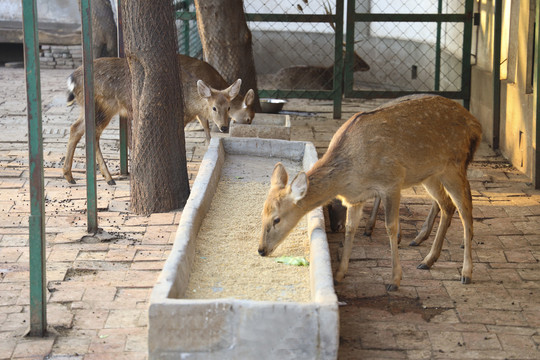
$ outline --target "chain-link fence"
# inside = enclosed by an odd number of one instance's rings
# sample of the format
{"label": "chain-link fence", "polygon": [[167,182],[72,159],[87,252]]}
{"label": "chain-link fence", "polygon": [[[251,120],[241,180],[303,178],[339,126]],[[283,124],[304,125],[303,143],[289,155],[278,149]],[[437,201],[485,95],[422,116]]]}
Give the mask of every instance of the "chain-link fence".
{"label": "chain-link fence", "polygon": [[[370,71],[354,74],[352,84],[346,80],[347,85],[345,91],[346,96],[359,97],[394,97],[401,94],[413,92],[438,92],[446,96],[467,101],[469,96],[470,72],[470,49],[472,21],[472,1],[445,0],[433,1],[404,1],[382,0],[367,5],[360,1],[350,4],[347,21],[347,29],[353,29],[353,33],[347,37],[347,44],[353,43],[355,51],[363,49],[366,62],[370,64]],[[351,73],[346,71],[346,77]]]}
{"label": "chain-link fence", "polygon": [[[179,53],[196,58],[202,59],[202,46],[198,31],[196,20],[190,18],[189,14],[194,14],[195,8],[193,0],[175,0],[175,8],[177,11],[178,18],[176,22]],[[182,14],[188,14],[182,18]]]}
{"label": "chain-link fence", "polygon": [[[409,93],[422,92],[439,92],[446,96],[467,101],[469,96],[470,70],[470,44],[472,32],[472,0],[440,0],[436,1],[420,0],[385,0],[371,1],[349,0],[343,2],[323,0],[255,0],[244,2],[247,23],[252,33],[253,52],[257,74],[257,83],[261,96],[331,99],[341,95],[344,90],[346,97],[395,97]],[[341,51],[346,49],[345,61],[344,84],[341,76],[342,62]]]}

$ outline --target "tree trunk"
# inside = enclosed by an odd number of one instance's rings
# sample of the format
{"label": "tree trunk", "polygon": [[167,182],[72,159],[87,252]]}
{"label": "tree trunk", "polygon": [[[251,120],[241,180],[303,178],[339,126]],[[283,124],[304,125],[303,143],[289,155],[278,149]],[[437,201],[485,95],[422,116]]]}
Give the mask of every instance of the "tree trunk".
{"label": "tree trunk", "polygon": [[131,73],[133,118],[132,133],[131,208],[134,213],[147,215],[156,212],[164,212],[183,207],[189,195],[189,184],[187,172],[183,123],[183,102],[180,76],[176,53],[177,49],[176,31],[171,0],[130,0],[121,2],[123,18],[125,51]]}
{"label": "tree trunk", "polygon": [[240,94],[244,95],[250,89],[254,89],[256,96],[254,107],[256,112],[260,112],[260,106],[257,87],[256,74],[252,48],[252,36],[246,22],[242,0],[195,0],[198,27],[203,48],[204,60],[216,68],[216,69],[230,85],[238,78],[242,78],[242,84]]}

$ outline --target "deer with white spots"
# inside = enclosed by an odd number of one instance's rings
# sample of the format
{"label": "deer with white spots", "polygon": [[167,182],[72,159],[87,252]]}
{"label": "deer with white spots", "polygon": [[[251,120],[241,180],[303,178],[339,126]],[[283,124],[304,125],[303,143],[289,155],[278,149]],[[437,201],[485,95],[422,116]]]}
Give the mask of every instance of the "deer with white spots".
{"label": "deer with white spots", "polygon": [[473,234],[472,201],[470,187],[467,177],[467,168],[481,140],[482,132],[480,123],[465,108],[453,101],[439,96],[421,95],[397,99],[389,105],[367,112],[356,114],[340,127],[329,144],[327,152],[306,172],[300,172],[288,185],[288,174],[281,163],[276,164],[271,179],[271,187],[262,211],[262,233],[258,251],[261,256],[269,255],[287,236],[304,214],[337,198],[341,199],[347,208],[343,254],[335,278],[338,283],[343,279],[347,271],[355,233],[362,216],[363,203],[367,200],[379,195],[384,205],[386,229],[390,239],[392,263],[392,278],[386,289],[390,291],[397,290],[403,276],[398,254],[399,207],[401,190],[421,183],[441,209],[440,223],[431,250],[417,268],[429,269],[439,257],[446,232],[457,206],[464,230],[464,257],[461,279],[462,284],[470,284],[472,277],[472,262],[471,245]]}

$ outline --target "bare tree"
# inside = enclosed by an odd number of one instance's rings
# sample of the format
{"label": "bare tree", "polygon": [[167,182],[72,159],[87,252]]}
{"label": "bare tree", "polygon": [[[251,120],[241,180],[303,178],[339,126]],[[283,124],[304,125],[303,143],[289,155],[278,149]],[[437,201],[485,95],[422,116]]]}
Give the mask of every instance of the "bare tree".
{"label": "bare tree", "polygon": [[228,83],[232,83],[238,78],[242,78],[241,94],[245,94],[250,89],[255,90],[256,98],[254,104],[255,111],[260,111],[255,68],[252,47],[252,36],[246,22],[243,4],[243,0],[195,0],[198,27],[203,48],[204,60],[213,65]]}
{"label": "bare tree", "polygon": [[131,210],[138,214],[149,214],[155,212],[163,212],[182,207],[189,196],[189,185],[186,162],[184,133],[181,119],[183,119],[183,103],[179,67],[177,63],[177,43],[172,0],[131,0],[121,2],[123,17],[125,52],[131,75],[131,89],[133,114],[132,133]]}

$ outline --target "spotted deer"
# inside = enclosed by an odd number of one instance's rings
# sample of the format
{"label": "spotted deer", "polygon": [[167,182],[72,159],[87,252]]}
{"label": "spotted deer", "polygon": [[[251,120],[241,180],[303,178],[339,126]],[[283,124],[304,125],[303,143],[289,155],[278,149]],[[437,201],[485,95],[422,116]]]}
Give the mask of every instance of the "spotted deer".
{"label": "spotted deer", "polygon": [[[197,119],[204,128],[207,144],[210,139],[210,128],[209,121],[215,123],[221,132],[227,132],[229,125],[229,116],[233,115],[241,123],[250,123],[254,116],[252,105],[254,97],[254,91],[249,89],[244,98],[237,98],[241,83],[240,79],[229,86],[217,71],[211,66],[203,61],[182,55],[178,55],[178,60],[181,71],[182,86],[184,99],[184,126]],[[131,82],[127,60],[122,58],[102,58],[94,60],[94,82],[96,137],[96,156],[100,171],[109,185],[115,184],[103,158],[99,144],[100,136],[111,120],[114,115],[118,114],[129,118],[131,114]],[[79,66],[68,79],[68,105],[76,101],[81,107],[81,113],[79,117],[71,126],[66,156],[63,168],[63,174],[68,182],[75,183],[71,170],[75,149],[85,131],[84,118],[83,68]]]}
{"label": "spotted deer", "polygon": [[341,199],[347,208],[347,217],[343,253],[335,278],[337,282],[342,281],[347,271],[355,233],[361,219],[364,202],[378,195],[384,204],[386,229],[390,239],[392,263],[392,280],[387,286],[388,291],[398,290],[402,276],[402,270],[398,255],[398,230],[400,194],[402,189],[421,183],[441,209],[440,223],[430,251],[417,268],[429,269],[440,256],[443,240],[457,206],[464,229],[464,257],[461,279],[462,284],[470,284],[472,277],[472,264],[471,245],[473,234],[471,193],[466,171],[481,140],[482,133],[480,124],[468,111],[456,102],[439,96],[423,95],[397,101],[391,106],[354,115],[340,127],[330,142],[328,150],[307,172],[299,172],[288,186],[288,174],[281,162],[276,164],[271,179],[271,186],[262,211],[262,232],[258,250],[261,256],[270,255],[307,212],[332,200],[337,197]]}

